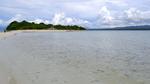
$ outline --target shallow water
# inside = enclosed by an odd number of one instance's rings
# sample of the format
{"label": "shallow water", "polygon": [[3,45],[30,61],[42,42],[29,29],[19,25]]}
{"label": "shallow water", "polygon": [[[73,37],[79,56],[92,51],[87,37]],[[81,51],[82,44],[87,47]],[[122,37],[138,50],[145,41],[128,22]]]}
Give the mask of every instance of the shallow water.
{"label": "shallow water", "polygon": [[2,70],[8,69],[5,72],[8,77],[9,84],[68,84],[150,84],[150,38],[149,40],[150,35],[150,31],[82,31],[80,32],[32,32],[20,33],[0,40],[0,64],[6,67]]}

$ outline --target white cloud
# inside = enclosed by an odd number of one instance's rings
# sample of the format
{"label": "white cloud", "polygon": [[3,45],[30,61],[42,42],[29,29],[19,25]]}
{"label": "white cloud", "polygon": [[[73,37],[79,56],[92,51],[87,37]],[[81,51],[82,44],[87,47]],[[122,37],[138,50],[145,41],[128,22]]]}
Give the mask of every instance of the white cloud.
{"label": "white cloud", "polygon": [[8,20],[4,20],[0,19],[0,26],[6,26],[12,22],[15,21],[20,21],[24,20],[23,16],[19,14],[16,14],[16,15]]}
{"label": "white cloud", "polygon": [[85,20],[79,19],[68,17],[64,14],[66,13],[56,13],[53,18],[51,23],[53,23],[55,25],[59,24],[66,25],[75,25],[86,26],[89,22]]}
{"label": "white cloud", "polygon": [[3,24],[3,20],[0,19],[0,24]]}
{"label": "white cloud", "polygon": [[114,18],[111,14],[111,13],[107,8],[106,6],[105,6],[101,8],[99,12],[100,18],[101,18],[100,21],[105,24],[111,24],[113,22]]}
{"label": "white cloud", "polygon": [[[77,25],[81,25],[91,27],[101,27],[105,26],[109,27],[116,26],[129,25],[133,24],[133,25],[142,23],[143,24],[150,24],[150,7],[149,5],[150,1],[148,0],[141,0],[143,1],[137,0],[42,0],[44,1],[38,0],[12,0],[14,1],[6,0],[1,0],[0,3],[0,12],[1,10],[0,18],[4,18],[4,20],[0,22],[2,24],[7,23],[7,24],[15,20],[20,21],[25,19],[26,20],[31,21],[36,23],[40,23],[42,22],[47,24],[52,23],[57,24],[72,25],[76,24]],[[5,20],[9,19],[6,17],[14,17],[6,21]],[[55,14],[54,16],[52,15]]]}
{"label": "white cloud", "polygon": [[16,14],[16,15],[7,21],[6,20],[6,24],[8,24],[14,21],[22,21],[24,19],[22,15],[20,14]]}
{"label": "white cloud", "polygon": [[125,11],[126,15],[129,20],[138,21],[146,20],[150,19],[149,15],[150,17],[150,11],[142,11],[135,8],[131,8]]}
{"label": "white cloud", "polygon": [[92,26],[94,27],[101,28],[99,27],[103,28],[114,27],[119,26],[123,24],[122,17],[122,15],[118,16],[120,17],[116,16],[114,16],[118,13],[111,10],[107,8],[109,7],[104,6],[102,7],[101,7],[98,14],[97,19],[94,20],[96,21],[94,21]]}
{"label": "white cloud", "polygon": [[127,18],[134,21],[138,21],[142,20],[142,12],[141,11],[136,9],[137,8],[131,8],[126,11],[125,12],[127,16]]}
{"label": "white cloud", "polygon": [[36,19],[32,21],[28,21],[30,22],[34,22],[38,24],[41,23],[50,24],[50,21],[48,20],[38,19]]}
{"label": "white cloud", "polygon": [[125,11],[125,15],[123,19],[121,20],[126,21],[126,24],[133,25],[149,25],[150,21],[150,16],[149,18],[150,14],[150,11],[143,11],[136,8],[129,8],[129,9]]}
{"label": "white cloud", "polygon": [[55,25],[60,24],[64,24],[64,21],[65,17],[64,13],[56,13],[53,18],[52,21],[53,24]]}

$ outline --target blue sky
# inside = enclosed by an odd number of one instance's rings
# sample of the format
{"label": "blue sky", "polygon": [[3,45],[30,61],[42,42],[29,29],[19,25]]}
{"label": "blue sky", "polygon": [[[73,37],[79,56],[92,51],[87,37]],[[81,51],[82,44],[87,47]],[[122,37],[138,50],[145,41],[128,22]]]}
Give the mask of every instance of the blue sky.
{"label": "blue sky", "polygon": [[34,22],[38,23],[43,22],[47,24],[51,23],[54,24],[73,25],[79,25],[84,26],[89,28],[93,28],[112,27],[120,26],[137,25],[149,25],[150,23],[150,0],[0,0],[0,26],[5,26],[9,24],[11,22],[15,20],[19,21],[26,20],[31,21],[29,22]]}

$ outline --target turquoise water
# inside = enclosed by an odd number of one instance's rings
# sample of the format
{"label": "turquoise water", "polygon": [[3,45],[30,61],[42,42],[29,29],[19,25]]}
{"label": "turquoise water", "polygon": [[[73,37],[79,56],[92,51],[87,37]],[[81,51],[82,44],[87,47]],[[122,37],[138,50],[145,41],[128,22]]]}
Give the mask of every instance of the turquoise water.
{"label": "turquoise water", "polygon": [[[10,66],[10,67],[14,73],[20,75],[24,75],[25,81],[27,76],[30,80],[34,80],[34,84],[39,84],[43,81],[48,84],[50,80],[48,77],[53,74],[45,74],[47,72],[49,73],[53,71],[52,66],[56,65],[64,66],[68,68],[74,65],[74,69],[80,69],[80,73],[86,75],[82,71],[86,72],[91,72],[99,68],[108,76],[107,72],[115,72],[121,74],[125,79],[135,80],[139,82],[138,84],[149,84],[150,80],[150,31],[83,31],[79,32],[38,32],[20,33],[16,35],[8,37],[0,41],[0,58],[3,63]],[[39,79],[34,79],[35,74],[31,74],[33,73],[39,70]],[[131,83],[127,82],[122,84],[135,84],[137,83]],[[97,77],[98,74],[96,74],[91,78]],[[96,83],[87,82],[87,84],[94,84]],[[121,84],[117,82],[111,84]],[[43,79],[44,75],[48,78]],[[58,66],[57,69],[63,69]],[[62,74],[66,77],[68,75]],[[115,77],[114,73],[112,77]],[[79,79],[83,79],[80,76]],[[59,84],[62,82],[59,80]],[[104,83],[98,83],[101,84],[106,84]],[[15,70],[18,71],[19,72],[15,72]],[[100,78],[96,80],[101,80]],[[84,69],[88,69],[86,70],[84,71]],[[41,75],[40,73],[41,70]],[[24,79],[19,79],[22,80]],[[65,83],[68,84],[70,83]],[[108,84],[110,83],[105,83]]]}

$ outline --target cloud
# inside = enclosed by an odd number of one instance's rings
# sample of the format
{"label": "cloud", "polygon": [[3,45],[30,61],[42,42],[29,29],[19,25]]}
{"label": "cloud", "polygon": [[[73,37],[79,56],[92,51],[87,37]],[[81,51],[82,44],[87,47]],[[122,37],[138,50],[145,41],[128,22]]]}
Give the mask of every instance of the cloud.
{"label": "cloud", "polygon": [[150,16],[149,18],[150,14],[150,11],[143,11],[136,8],[129,8],[127,11],[126,9],[124,13],[125,13],[124,19],[121,19],[125,22],[127,23],[125,24],[132,25],[149,25],[150,23]]}
{"label": "cloud", "polygon": [[55,14],[52,20],[52,23],[55,25],[59,24],[63,24],[65,22],[63,22],[65,18],[65,17],[64,13],[59,13]]}
{"label": "cloud", "polygon": [[4,26],[5,27],[9,24],[14,21],[20,21],[24,20],[22,15],[18,14],[13,17],[7,20],[0,19],[0,26]]}
{"label": "cloud", "polygon": [[126,10],[124,10],[121,12],[112,10],[111,11],[108,7],[104,6],[100,8],[98,17],[96,17],[98,18],[94,20],[96,21],[92,23],[97,27],[113,27],[124,26],[139,25],[149,25],[150,23],[150,11],[143,11],[136,8],[132,8],[132,7]]}
{"label": "cloud", "polygon": [[128,19],[136,21],[142,21],[140,20],[150,19],[149,14],[150,16],[150,11],[142,11],[135,8],[131,8],[125,11],[125,12],[127,16]]}
{"label": "cloud", "polygon": [[68,17],[64,14],[66,13],[57,13],[55,14],[54,15],[54,16],[51,22],[52,23],[55,25],[59,24],[66,25],[75,25],[86,26],[86,24],[90,23],[86,20],[79,19],[75,18]]}
{"label": "cloud", "polygon": [[34,19],[36,20],[30,21],[28,22],[33,22],[38,24],[41,23],[50,24],[50,21],[48,20],[38,19]]}
{"label": "cloud", "polygon": [[16,14],[16,15],[7,21],[6,20],[6,24],[8,24],[14,21],[20,21],[24,20],[24,17],[20,14]]}
{"label": "cloud", "polygon": [[149,25],[150,23],[150,7],[149,5],[150,1],[148,0],[141,0],[143,1],[137,0],[42,0],[44,1],[38,0],[12,0],[14,1],[6,0],[0,0],[0,11],[1,11],[0,15],[1,21],[2,19],[1,24],[7,24],[15,20],[19,21],[26,20],[38,23],[42,22],[47,24],[50,23],[58,24],[71,25],[75,25],[73,24],[80,25],[90,27],[98,27],[96,28],[105,27],[124,26],[128,25],[132,25],[145,24]]}
{"label": "cloud", "polygon": [[3,20],[0,19],[0,24],[3,24]]}
{"label": "cloud", "polygon": [[105,6],[101,8],[99,12],[100,17],[101,19],[99,20],[103,23],[101,24],[111,24],[113,21],[114,17],[112,15],[111,17],[111,12],[108,10],[106,6]]}
{"label": "cloud", "polygon": [[126,15],[129,20],[138,21],[142,20],[142,12],[141,11],[136,9],[137,8],[131,8],[125,11]]}
{"label": "cloud", "polygon": [[113,11],[109,9],[107,8],[109,7],[104,6],[100,8],[97,18],[94,20],[95,22],[94,21],[92,26],[99,28],[106,28],[119,26],[123,25],[123,15],[119,14],[121,15],[119,17],[114,15],[117,15],[117,12]]}

